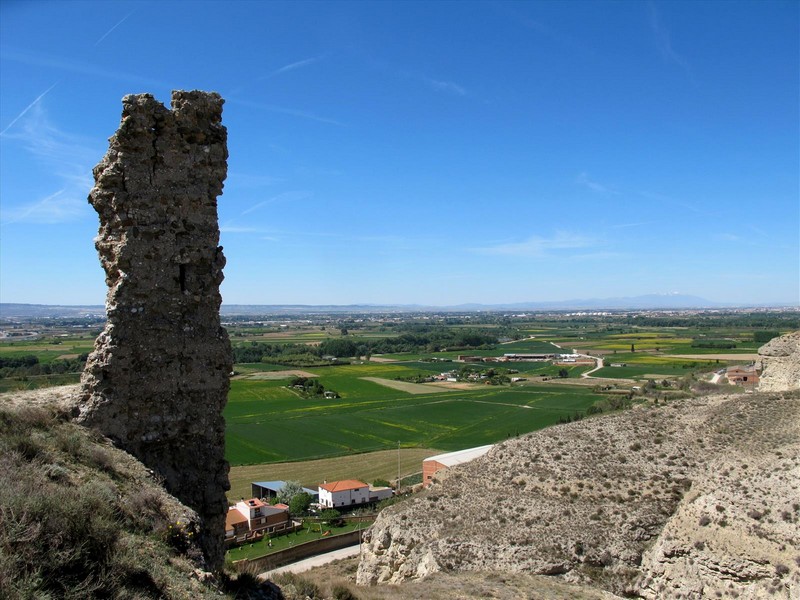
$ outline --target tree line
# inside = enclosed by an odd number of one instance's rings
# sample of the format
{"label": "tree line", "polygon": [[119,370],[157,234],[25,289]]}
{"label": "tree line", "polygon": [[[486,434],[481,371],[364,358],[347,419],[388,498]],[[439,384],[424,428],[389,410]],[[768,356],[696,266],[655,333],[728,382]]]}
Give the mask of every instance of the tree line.
{"label": "tree line", "polygon": [[4,357],[0,358],[0,378],[21,377],[43,375],[71,373],[80,372],[84,369],[85,363],[88,357],[88,353],[84,353],[73,359],[60,359],[45,363],[41,363],[39,359],[36,355],[26,355],[15,357]]}

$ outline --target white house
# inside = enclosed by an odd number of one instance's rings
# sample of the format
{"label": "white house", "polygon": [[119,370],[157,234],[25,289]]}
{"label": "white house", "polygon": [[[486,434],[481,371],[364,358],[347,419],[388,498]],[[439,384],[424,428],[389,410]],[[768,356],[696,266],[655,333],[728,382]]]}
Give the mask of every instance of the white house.
{"label": "white house", "polygon": [[340,481],[327,482],[319,485],[319,504],[326,507],[333,508],[338,508],[345,507],[367,503],[370,501],[370,489],[367,483],[356,480],[342,480]]}

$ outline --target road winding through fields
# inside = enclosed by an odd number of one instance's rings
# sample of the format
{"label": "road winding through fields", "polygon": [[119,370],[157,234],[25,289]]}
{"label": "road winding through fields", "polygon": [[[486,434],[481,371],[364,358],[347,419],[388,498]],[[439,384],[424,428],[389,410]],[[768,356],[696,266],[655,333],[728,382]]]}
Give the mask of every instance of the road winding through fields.
{"label": "road winding through fields", "polygon": [[582,373],[581,376],[583,378],[592,378],[591,374],[603,368],[604,366],[604,362],[603,358],[599,357],[594,357],[589,355],[583,354],[579,354],[578,356],[592,359],[596,361],[596,366],[589,371]]}

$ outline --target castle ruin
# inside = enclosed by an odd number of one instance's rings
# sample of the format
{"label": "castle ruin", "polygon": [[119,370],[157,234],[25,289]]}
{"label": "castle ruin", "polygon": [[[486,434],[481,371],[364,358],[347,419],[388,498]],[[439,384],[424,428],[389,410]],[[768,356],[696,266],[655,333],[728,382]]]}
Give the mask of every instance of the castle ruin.
{"label": "castle ruin", "polygon": [[227,131],[221,123],[223,99],[216,93],[173,91],[171,111],[147,93],[124,97],[120,129],[111,137],[107,154],[93,170],[95,183],[88,200],[100,215],[100,230],[95,242],[108,284],[106,328],[97,339],[82,377],[82,399],[79,420],[110,438],[164,478],[166,489],[201,516],[199,539],[209,570],[221,568],[224,558],[223,542],[229,467],[224,458],[224,421],[221,413],[226,403],[232,362],[230,342],[219,320],[220,290],[225,262],[219,242],[217,196],[221,194],[227,168]]}

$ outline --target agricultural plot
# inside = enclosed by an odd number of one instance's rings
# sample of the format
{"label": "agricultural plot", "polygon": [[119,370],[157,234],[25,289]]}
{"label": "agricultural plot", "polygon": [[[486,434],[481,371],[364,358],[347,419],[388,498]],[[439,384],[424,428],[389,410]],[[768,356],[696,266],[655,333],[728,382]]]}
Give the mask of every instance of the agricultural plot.
{"label": "agricultural plot", "polygon": [[505,386],[485,386],[475,391],[442,389],[430,394],[416,395],[390,388],[363,377],[378,377],[384,379],[416,374],[417,370],[400,364],[368,364],[329,367],[321,371],[319,382],[327,389],[336,391],[341,397],[336,399],[303,399],[285,387],[286,380],[233,380],[225,414],[227,425],[226,442],[228,460],[234,465],[303,460],[394,448],[400,443],[402,447],[423,447],[453,450],[490,443],[556,423],[565,416],[584,411],[600,397],[585,389],[562,386],[511,387]]}
{"label": "agricultural plot", "polygon": [[[593,377],[626,378],[654,378],[659,376],[670,377],[681,377],[690,373],[701,371],[711,371],[726,365],[716,360],[685,359],[651,354],[637,353],[619,353],[605,356],[605,367],[592,374]],[[611,363],[625,364],[621,367],[610,367]]]}
{"label": "agricultural plot", "polygon": [[353,478],[370,483],[378,479],[391,480],[397,477],[398,467],[403,476],[421,471],[423,459],[440,453],[439,449],[417,448],[402,448],[399,453],[401,462],[398,466],[398,449],[386,450],[331,458],[294,462],[271,463],[267,465],[254,465],[232,466],[230,473],[231,490],[227,493],[230,499],[237,499],[250,496],[252,481],[285,480],[298,480],[304,487],[314,488],[324,480],[330,481]]}
{"label": "agricultural plot", "polygon": [[75,358],[79,355],[93,351],[94,339],[77,339],[55,344],[51,342],[8,342],[0,344],[0,358],[17,358],[29,355],[34,355],[38,357],[40,363],[45,364],[58,359]]}

